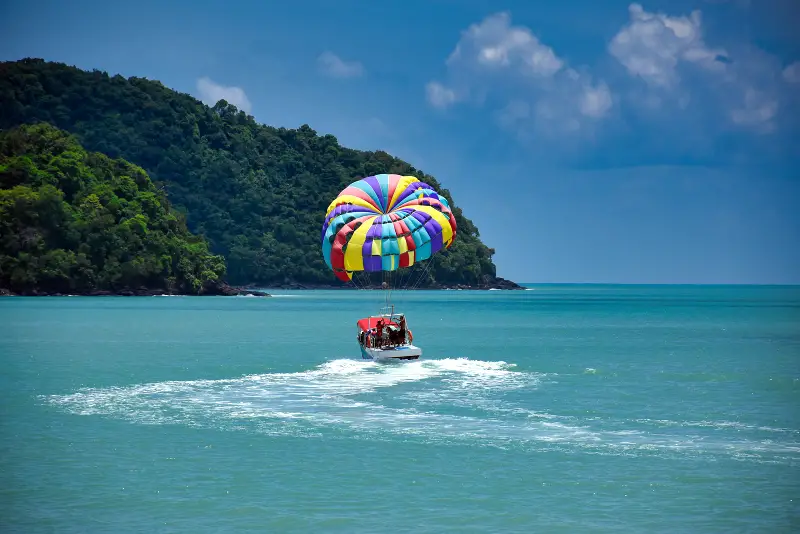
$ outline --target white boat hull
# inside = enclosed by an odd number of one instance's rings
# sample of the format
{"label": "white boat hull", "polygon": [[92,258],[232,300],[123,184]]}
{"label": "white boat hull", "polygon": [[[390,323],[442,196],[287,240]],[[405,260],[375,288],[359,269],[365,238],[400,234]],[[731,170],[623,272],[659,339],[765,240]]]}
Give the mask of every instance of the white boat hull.
{"label": "white boat hull", "polygon": [[363,360],[364,359],[378,361],[401,360],[415,360],[420,358],[422,354],[422,349],[412,344],[405,344],[403,345],[387,348],[368,348],[360,345]]}

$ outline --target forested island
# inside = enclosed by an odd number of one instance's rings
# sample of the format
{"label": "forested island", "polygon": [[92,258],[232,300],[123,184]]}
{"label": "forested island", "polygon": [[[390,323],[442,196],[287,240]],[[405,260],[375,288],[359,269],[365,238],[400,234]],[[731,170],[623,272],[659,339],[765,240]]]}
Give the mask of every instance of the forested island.
{"label": "forested island", "polygon": [[361,177],[383,173],[413,175],[435,187],[449,201],[459,226],[455,245],[440,254],[419,285],[424,288],[520,288],[514,283],[497,277],[491,249],[481,242],[478,230],[435,179],[385,152],[352,150],[341,146],[333,135],[319,135],[306,124],[295,130],[262,125],[224,100],[211,107],[188,95],[169,89],[157,81],[84,70],[39,59],[0,63],[0,129],[3,135],[0,156],[0,229],[0,288],[23,293],[170,292],[188,294],[236,294],[230,286],[291,287],[344,287],[326,266],[320,253],[319,233],[326,206],[348,184]]}
{"label": "forested island", "polygon": [[165,194],[156,188],[144,170],[124,160],[86,151],[73,136],[45,123],[0,131],[0,273],[4,290],[22,294],[210,294],[227,295],[239,293],[224,283],[225,265],[222,256],[210,254],[206,241],[187,230],[182,214],[171,209]]}

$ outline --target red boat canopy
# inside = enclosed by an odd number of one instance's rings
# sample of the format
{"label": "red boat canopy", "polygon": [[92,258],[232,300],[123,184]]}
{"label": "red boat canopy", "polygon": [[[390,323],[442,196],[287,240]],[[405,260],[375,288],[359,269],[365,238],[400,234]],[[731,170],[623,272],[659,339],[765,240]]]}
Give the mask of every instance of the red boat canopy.
{"label": "red boat canopy", "polygon": [[376,317],[369,317],[361,319],[357,322],[358,327],[363,331],[367,331],[371,329],[376,327],[379,320],[383,319],[385,326],[391,325],[399,328],[399,324],[395,322],[389,322],[386,318]]}

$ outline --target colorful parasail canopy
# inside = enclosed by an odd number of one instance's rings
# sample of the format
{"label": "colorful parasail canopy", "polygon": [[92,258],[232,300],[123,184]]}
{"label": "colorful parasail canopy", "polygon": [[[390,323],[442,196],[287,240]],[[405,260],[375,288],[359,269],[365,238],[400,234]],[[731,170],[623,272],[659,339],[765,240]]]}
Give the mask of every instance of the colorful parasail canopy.
{"label": "colorful parasail canopy", "polygon": [[383,174],[364,178],[349,185],[329,204],[322,230],[322,249],[324,260],[339,279],[350,282],[354,271],[394,271],[428,259],[434,254],[451,246],[456,236],[456,220],[446,199],[438,194],[432,187],[414,177],[394,174]]}

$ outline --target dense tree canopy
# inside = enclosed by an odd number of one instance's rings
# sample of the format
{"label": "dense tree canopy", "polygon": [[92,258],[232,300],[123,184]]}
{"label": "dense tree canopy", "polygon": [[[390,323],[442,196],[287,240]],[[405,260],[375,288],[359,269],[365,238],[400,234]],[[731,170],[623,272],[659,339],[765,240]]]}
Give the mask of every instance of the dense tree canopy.
{"label": "dense tree canopy", "polygon": [[0,132],[0,287],[16,292],[85,293],[93,290],[150,289],[156,288],[179,293],[203,293],[220,282],[225,270],[223,258],[209,253],[206,241],[188,233],[181,213],[171,210],[164,194],[157,189],[142,169],[123,160],[85,151],[74,137],[45,123],[24,126]]}
{"label": "dense tree canopy", "polygon": [[383,173],[411,174],[431,184],[449,200],[458,222],[458,236],[452,249],[437,255],[428,282],[478,284],[495,278],[492,250],[480,241],[478,230],[453,202],[449,193],[433,178],[382,151],[367,152],[343,148],[332,135],[319,135],[306,124],[295,130],[258,125],[253,118],[222,100],[211,108],[191,96],[168,89],[157,81],[84,70],[36,59],[0,63],[0,129],[27,123],[47,122],[74,134],[85,148],[116,158],[123,158],[144,168],[158,186],[164,188],[173,206],[185,213],[189,230],[206,237],[213,252],[225,256],[229,281],[236,284],[337,283],[320,252],[320,230],[327,204],[348,184],[361,177]]}

